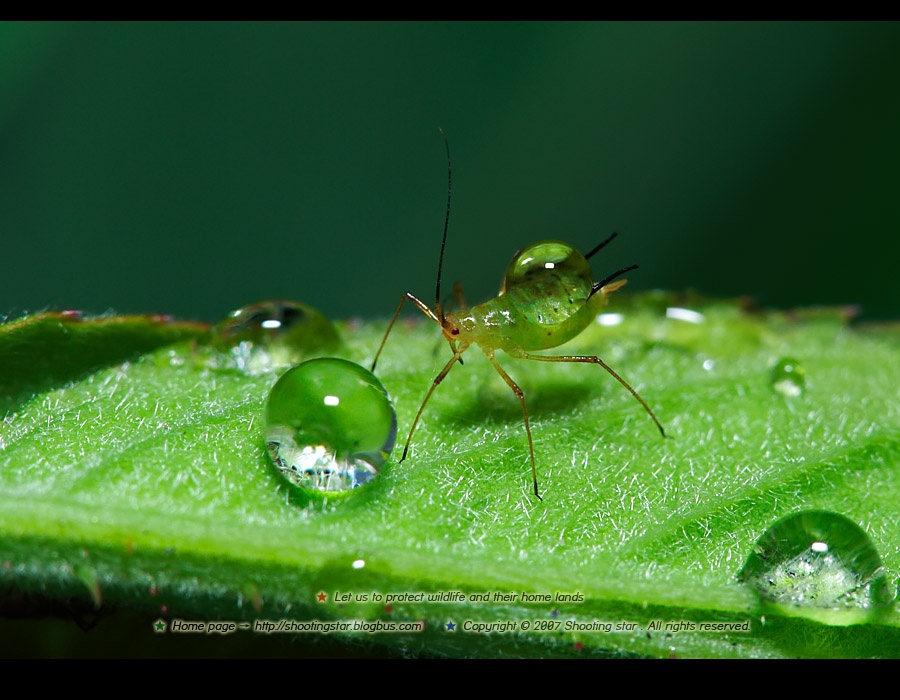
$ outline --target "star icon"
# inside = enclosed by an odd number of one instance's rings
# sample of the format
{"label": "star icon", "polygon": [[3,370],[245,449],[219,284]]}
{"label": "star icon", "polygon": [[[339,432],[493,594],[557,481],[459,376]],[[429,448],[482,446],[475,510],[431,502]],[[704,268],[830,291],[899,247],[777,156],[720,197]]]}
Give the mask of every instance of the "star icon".
{"label": "star icon", "polygon": [[154,623],[155,632],[160,633],[165,632],[166,627],[166,623],[161,619]]}
{"label": "star icon", "polygon": [[456,627],[456,625],[452,620],[447,623],[446,624],[447,631],[451,631],[451,632],[455,631]]}
{"label": "star icon", "polygon": [[320,592],[317,596],[318,602],[323,603],[327,600],[327,596],[324,592]]}

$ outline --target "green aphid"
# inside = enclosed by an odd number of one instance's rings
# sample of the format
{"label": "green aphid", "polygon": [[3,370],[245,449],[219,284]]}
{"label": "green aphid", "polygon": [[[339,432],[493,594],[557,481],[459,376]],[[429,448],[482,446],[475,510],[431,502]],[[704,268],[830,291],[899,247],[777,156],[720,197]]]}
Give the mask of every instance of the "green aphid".
{"label": "green aphid", "polygon": [[448,163],[448,191],[447,210],[438,267],[434,311],[409,291],[403,295],[372,363],[373,371],[389,334],[405,302],[409,300],[441,327],[454,355],[434,380],[411,427],[400,462],[406,458],[417,423],[432,393],[470,346],[476,343],[521,402],[529,446],[535,495],[540,499],[531,431],[523,392],[496,360],[495,353],[499,348],[511,357],[546,362],[576,362],[598,364],[626,388],[644,408],[665,438],[664,429],[650,408],[628,383],[596,356],[553,356],[535,355],[528,352],[554,348],[576,337],[591,323],[606,304],[610,293],[622,287],[627,280],[613,281],[638,265],[621,269],[595,284],[588,259],[616,237],[615,233],[584,255],[566,243],[551,240],[538,242],[517,253],[508,267],[500,293],[496,298],[469,308],[458,282],[454,287],[454,295],[460,308],[457,313],[445,312],[440,301],[441,272],[449,219],[452,173],[446,136],[444,134]]}

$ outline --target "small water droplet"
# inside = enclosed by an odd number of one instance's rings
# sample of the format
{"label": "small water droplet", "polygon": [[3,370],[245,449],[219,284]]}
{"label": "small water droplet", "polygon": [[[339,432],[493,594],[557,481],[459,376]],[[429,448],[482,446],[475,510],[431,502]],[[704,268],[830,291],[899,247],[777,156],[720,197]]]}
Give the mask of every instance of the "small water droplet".
{"label": "small water droplet", "polygon": [[784,396],[795,397],[800,395],[804,392],[806,370],[798,361],[792,358],[783,358],[773,367],[771,375],[771,379],[773,387],[776,391]]}
{"label": "small water droplet", "polygon": [[333,358],[319,358],[299,364],[282,375],[269,394],[266,410],[266,437],[269,453],[275,465],[291,483],[309,491],[336,492],[346,491],[370,482],[385,464],[395,443],[397,428],[396,416],[390,398],[380,381],[369,371],[351,362]]}
{"label": "small water droplet", "polygon": [[234,368],[253,374],[289,367],[314,353],[328,352],[335,349],[341,344],[337,332],[329,320],[314,308],[298,302],[275,300],[245,306],[231,313],[214,328],[211,343],[226,353],[226,359],[220,359],[218,364],[225,368]]}
{"label": "small water droplet", "polygon": [[607,327],[620,325],[624,320],[624,315],[621,313],[603,313],[596,316],[596,321],[599,325]]}
{"label": "small water droplet", "polygon": [[[789,612],[836,624],[849,624],[865,621],[869,613],[889,602],[886,582],[878,553],[867,534],[857,525],[846,517],[827,511],[803,511],[786,517],[776,522],[759,538],[739,575],[739,580],[752,586],[764,601],[792,608]],[[847,613],[846,619],[819,615],[823,610]]]}
{"label": "small water droplet", "polygon": [[261,613],[263,602],[261,593],[257,585],[251,582],[246,582],[241,588],[242,603],[244,598],[248,600],[256,613]]}
{"label": "small water droplet", "polygon": [[711,359],[705,359],[702,363],[703,370],[710,371],[715,367],[715,361]]}
{"label": "small water droplet", "polygon": [[167,354],[169,364],[174,367],[181,366],[185,364],[185,359],[179,352],[174,349],[170,349]]}
{"label": "small water droplet", "polygon": [[102,593],[99,578],[94,568],[87,564],[78,564],[74,566],[74,571],[76,575],[86,587],[97,610],[102,606]]}
{"label": "small water droplet", "polygon": [[666,318],[679,320],[694,324],[701,324],[705,322],[705,317],[703,314],[692,309],[677,307],[668,307],[666,310]]}

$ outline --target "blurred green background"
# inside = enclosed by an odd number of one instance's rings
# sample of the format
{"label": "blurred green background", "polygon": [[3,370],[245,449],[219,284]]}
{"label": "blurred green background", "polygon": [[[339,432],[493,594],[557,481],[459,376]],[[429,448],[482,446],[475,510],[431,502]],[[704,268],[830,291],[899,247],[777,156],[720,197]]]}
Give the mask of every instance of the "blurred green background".
{"label": "blurred green background", "polygon": [[614,230],[621,237],[593,261],[596,278],[634,262],[641,269],[629,275],[631,289],[692,287],[707,295],[751,295],[765,306],[859,303],[868,318],[900,318],[900,290],[893,277],[900,251],[900,25],[891,23],[603,23],[599,24],[331,23],[9,23],[0,25],[0,201],[2,241],[1,315],[50,308],[166,313],[210,321],[243,304],[277,296],[305,301],[334,317],[388,317],[405,290],[431,301],[446,195],[446,163],[438,126],[450,136],[455,186],[444,280],[462,280],[471,302],[494,295],[512,252],[541,238],[560,238],[586,250]]}

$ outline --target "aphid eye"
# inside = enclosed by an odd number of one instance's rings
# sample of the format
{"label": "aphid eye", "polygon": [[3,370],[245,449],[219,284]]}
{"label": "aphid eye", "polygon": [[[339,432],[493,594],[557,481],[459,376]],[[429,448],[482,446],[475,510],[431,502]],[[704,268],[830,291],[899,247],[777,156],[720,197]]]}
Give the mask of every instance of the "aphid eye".
{"label": "aphid eye", "polygon": [[454,335],[454,336],[459,334],[459,330],[458,328],[454,328],[451,330],[451,334]]}

